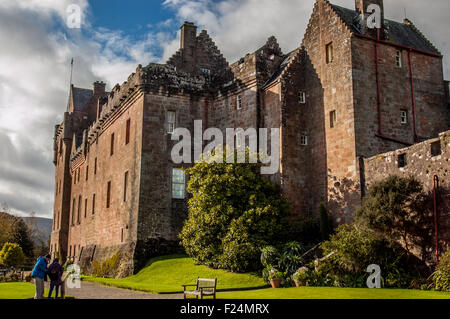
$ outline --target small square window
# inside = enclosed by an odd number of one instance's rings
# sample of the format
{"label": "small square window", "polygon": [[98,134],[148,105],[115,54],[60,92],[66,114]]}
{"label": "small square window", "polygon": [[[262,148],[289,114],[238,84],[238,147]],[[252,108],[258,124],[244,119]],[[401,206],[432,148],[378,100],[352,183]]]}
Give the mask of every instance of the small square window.
{"label": "small square window", "polygon": [[402,53],[399,49],[397,52],[396,50],[396,57],[395,55],[396,62],[396,66],[399,68],[403,67],[402,66]]}
{"label": "small square window", "polygon": [[169,134],[173,134],[175,130],[176,120],[176,112],[172,111],[168,111],[167,114],[167,133]]}
{"label": "small square window", "polygon": [[407,159],[406,154],[402,154],[398,155],[398,168],[402,168],[406,166],[407,164]]}
{"label": "small square window", "polygon": [[333,45],[334,44],[330,43],[326,45],[326,63],[328,64],[333,62],[333,57],[334,59],[333,52]]}
{"label": "small square window", "polygon": [[306,96],[305,92],[301,91],[299,94],[299,101],[301,104],[305,104],[306,102]]}
{"label": "small square window", "polygon": [[302,135],[300,139],[301,145],[304,146],[308,145],[308,136],[304,135]]}
{"label": "small square window", "polygon": [[337,118],[336,111],[334,110],[330,112],[330,128],[334,128],[335,127],[337,122]]}
{"label": "small square window", "polygon": [[110,147],[110,155],[111,157],[114,153],[114,134],[113,132],[111,136]]}
{"label": "small square window", "polygon": [[237,97],[237,110],[241,110],[242,108],[242,97],[243,96],[239,95]]}
{"label": "small square window", "polygon": [[438,156],[442,154],[441,143],[440,141],[436,141],[438,142],[431,143],[431,156],[433,157]]}
{"label": "small square window", "polygon": [[403,110],[400,112],[401,124],[408,124],[408,112],[406,110]]}

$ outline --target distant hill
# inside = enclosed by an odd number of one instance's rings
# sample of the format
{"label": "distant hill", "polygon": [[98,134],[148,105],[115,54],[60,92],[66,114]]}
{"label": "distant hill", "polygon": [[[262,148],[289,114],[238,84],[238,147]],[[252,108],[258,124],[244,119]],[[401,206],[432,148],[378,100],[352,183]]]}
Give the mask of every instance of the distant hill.
{"label": "distant hill", "polygon": [[38,243],[41,242],[46,244],[47,242],[50,237],[52,230],[53,221],[52,219],[36,217],[22,217],[22,218],[25,222],[33,231],[33,240]]}

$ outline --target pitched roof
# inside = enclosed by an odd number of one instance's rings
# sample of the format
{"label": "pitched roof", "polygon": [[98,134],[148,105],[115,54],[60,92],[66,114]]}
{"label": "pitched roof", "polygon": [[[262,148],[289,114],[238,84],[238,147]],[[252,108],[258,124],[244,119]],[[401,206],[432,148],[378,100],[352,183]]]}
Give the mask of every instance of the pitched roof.
{"label": "pitched roof", "polygon": [[[386,40],[393,43],[432,53],[439,54],[441,53],[428,41],[413,24],[400,23],[392,20],[384,19],[384,25]],[[364,34],[360,25],[359,15],[357,11],[342,7],[334,4],[330,4],[334,10],[348,26],[352,32],[359,34]]]}
{"label": "pitched roof", "polygon": [[289,62],[293,59],[295,55],[298,51],[298,49],[297,49],[295,50],[294,50],[284,56],[284,59],[280,65],[280,66],[277,71],[274,72],[266,82],[263,86],[262,89],[264,89],[274,83],[283,72],[285,68],[289,65]]}

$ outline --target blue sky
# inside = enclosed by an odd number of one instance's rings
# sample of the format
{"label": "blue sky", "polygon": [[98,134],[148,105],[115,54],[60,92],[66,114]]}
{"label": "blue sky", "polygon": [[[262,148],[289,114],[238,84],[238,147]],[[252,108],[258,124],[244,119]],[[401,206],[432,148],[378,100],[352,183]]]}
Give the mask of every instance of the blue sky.
{"label": "blue sky", "polygon": [[[107,89],[111,89],[115,84],[124,82],[139,64],[146,65],[150,62],[163,63],[179,49],[179,28],[185,20],[195,22],[202,29],[206,29],[229,62],[234,62],[244,55],[257,49],[272,35],[276,36],[283,51],[288,52],[300,46],[315,0],[0,0],[0,101],[0,204],[5,201],[13,213],[24,214],[35,212],[37,216],[52,217],[54,190],[54,166],[52,162],[52,141],[55,125],[60,123],[66,107],[69,84],[70,58],[75,58],[73,82],[78,87],[91,88],[94,81],[101,80],[107,82]],[[405,7],[409,17],[415,24],[444,54],[444,67],[446,78],[450,78],[450,41],[448,35],[450,25],[448,0],[384,0],[387,18],[402,21]],[[66,8],[73,3],[80,5],[84,18],[81,30],[69,30],[65,23],[67,17]],[[354,9],[354,0],[331,0],[332,3]]]}

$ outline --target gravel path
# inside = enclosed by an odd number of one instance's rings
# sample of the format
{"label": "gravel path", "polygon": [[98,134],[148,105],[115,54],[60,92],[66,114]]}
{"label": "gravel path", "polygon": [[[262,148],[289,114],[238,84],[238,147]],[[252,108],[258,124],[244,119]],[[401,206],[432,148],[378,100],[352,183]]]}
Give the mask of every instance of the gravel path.
{"label": "gravel path", "polygon": [[[180,294],[164,294],[164,295],[141,292],[131,290],[112,287],[90,282],[82,281],[80,289],[70,289],[66,287],[66,295],[72,296],[76,299],[182,299],[184,295]],[[46,283],[46,289],[49,289],[49,285],[50,284]],[[54,297],[54,291],[53,294]]]}

